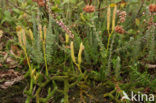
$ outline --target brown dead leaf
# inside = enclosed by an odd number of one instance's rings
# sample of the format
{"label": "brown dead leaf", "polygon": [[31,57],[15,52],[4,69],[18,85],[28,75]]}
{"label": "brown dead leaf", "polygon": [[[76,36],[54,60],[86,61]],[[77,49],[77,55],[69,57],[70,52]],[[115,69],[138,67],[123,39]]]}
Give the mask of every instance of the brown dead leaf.
{"label": "brown dead leaf", "polygon": [[22,51],[18,46],[12,45],[11,44],[11,48],[10,52],[12,55],[20,57],[22,55]]}
{"label": "brown dead leaf", "polygon": [[2,52],[3,47],[3,43],[0,43],[0,49]]}
{"label": "brown dead leaf", "polygon": [[12,58],[13,57],[8,57],[6,60],[6,62],[9,68],[14,68],[18,66],[18,61]]}
{"label": "brown dead leaf", "polygon": [[3,86],[8,87],[14,84],[14,81],[8,81],[4,83]]}
{"label": "brown dead leaf", "polygon": [[0,30],[0,40],[3,35],[3,32],[4,31]]}
{"label": "brown dead leaf", "polygon": [[17,82],[18,82],[24,79],[24,76],[18,72],[13,70],[14,69],[11,69],[7,71],[0,71],[0,79],[5,81],[0,84],[0,88],[5,89],[6,89],[11,86]]}
{"label": "brown dead leaf", "polygon": [[7,59],[8,55],[8,53],[3,53],[4,58],[3,56],[4,61]]}
{"label": "brown dead leaf", "polygon": [[12,69],[7,70],[9,71],[0,71],[0,79],[5,78],[6,79],[10,78],[8,79],[13,78],[17,78],[15,77],[20,76],[20,73],[17,72]]}

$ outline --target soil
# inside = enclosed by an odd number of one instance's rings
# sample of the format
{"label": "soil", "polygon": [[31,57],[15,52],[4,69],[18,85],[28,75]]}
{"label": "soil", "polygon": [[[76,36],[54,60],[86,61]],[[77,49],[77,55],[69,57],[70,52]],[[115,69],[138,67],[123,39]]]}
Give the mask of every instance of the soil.
{"label": "soil", "polygon": [[25,99],[23,95],[23,91],[25,87],[25,83],[21,82],[20,82],[18,83],[17,83],[10,87],[6,89],[0,89],[0,103],[25,103]]}

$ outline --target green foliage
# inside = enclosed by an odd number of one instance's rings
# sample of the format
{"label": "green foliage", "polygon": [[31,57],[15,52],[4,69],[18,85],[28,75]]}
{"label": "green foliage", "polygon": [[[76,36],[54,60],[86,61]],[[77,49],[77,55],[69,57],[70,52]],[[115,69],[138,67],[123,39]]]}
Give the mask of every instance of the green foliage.
{"label": "green foliage", "polygon": [[[156,80],[151,78],[155,77],[155,70],[152,71],[148,65],[155,65],[156,61],[156,49],[155,24],[148,24],[155,21],[154,14],[150,13],[147,8],[151,2],[148,1],[144,2],[141,0],[123,0],[126,2],[120,3],[121,0],[97,0],[99,1],[88,0],[88,3],[92,4],[95,9],[92,13],[87,13],[84,9],[86,6],[86,0],[47,0],[46,6],[38,6],[39,3],[28,0],[14,0],[9,2],[9,9],[3,10],[5,8],[0,8],[0,23],[2,24],[0,27],[5,28],[5,25],[10,25],[15,32],[15,26],[19,26],[24,29],[26,36],[26,45],[20,45],[23,49],[29,68],[29,69],[25,76],[29,81],[29,85],[25,91],[26,97],[27,95],[26,103],[28,103],[32,101],[37,103],[44,102],[42,103],[50,102],[52,97],[54,103],[60,102],[69,103],[71,98],[70,90],[78,88],[80,97],[80,102],[87,101],[87,97],[91,99],[96,103],[96,99],[90,95],[90,91],[101,85],[107,89],[102,92],[103,97],[108,97],[108,102],[120,103],[122,95],[121,91],[127,89],[128,93],[131,90],[137,91],[138,89],[143,91],[143,88],[148,88],[155,89],[154,85]],[[118,11],[114,13],[116,15],[115,26],[121,26],[125,33],[122,33],[112,29],[113,21],[113,10],[116,4]],[[107,28],[107,7],[111,6],[110,32]],[[46,26],[47,28],[45,42],[43,38],[45,35],[40,35],[39,25]],[[127,15],[124,22],[120,21],[121,17],[118,15],[123,11],[125,11]],[[29,29],[32,30],[34,39],[32,40],[28,31]],[[84,48],[80,48],[80,44],[84,46]],[[11,7],[12,12],[8,11]],[[84,94],[87,94],[85,99]],[[81,60],[81,63],[77,62]],[[43,90],[45,94],[42,94]]]}
{"label": "green foliage", "polygon": [[32,44],[32,47],[30,47],[31,49],[31,56],[33,57],[31,57],[34,62],[34,63],[38,63],[39,64],[43,63],[43,54],[42,49],[41,40],[39,36],[39,31],[37,29],[37,24],[34,16],[33,18],[33,22],[34,20],[33,25],[33,31],[34,29],[33,33],[35,38]]}
{"label": "green foliage", "polygon": [[117,57],[117,58],[113,60],[113,67],[115,70],[114,69],[115,73],[115,77],[116,79],[120,79],[120,72],[121,66],[120,61],[121,63],[120,57]]}
{"label": "green foliage", "polygon": [[141,73],[137,70],[138,68],[137,64],[133,65],[135,66],[131,66],[131,67],[132,72],[131,70],[130,75],[131,82],[132,80],[135,84],[136,82],[136,86],[137,84],[141,85],[146,86],[150,84],[150,75],[146,72],[148,71],[146,71],[142,73]]}

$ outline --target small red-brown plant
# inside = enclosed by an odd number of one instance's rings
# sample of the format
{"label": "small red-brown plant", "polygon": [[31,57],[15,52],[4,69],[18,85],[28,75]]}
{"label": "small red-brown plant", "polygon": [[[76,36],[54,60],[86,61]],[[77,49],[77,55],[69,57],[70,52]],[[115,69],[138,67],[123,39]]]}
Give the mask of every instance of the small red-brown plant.
{"label": "small red-brown plant", "polygon": [[38,2],[36,3],[40,6],[45,6],[45,0],[31,0],[34,2]]}
{"label": "small red-brown plant", "polygon": [[43,0],[38,0],[38,5],[41,6],[45,6],[45,1]]}
{"label": "small red-brown plant", "polygon": [[125,32],[125,31],[122,26],[117,25],[115,28],[115,32],[119,33],[120,34],[124,34]]}
{"label": "small red-brown plant", "polygon": [[117,14],[119,17],[119,23],[124,23],[126,19],[127,13],[126,11],[119,11],[118,9]]}
{"label": "small red-brown plant", "polygon": [[149,10],[151,13],[156,12],[156,4],[150,4],[149,6]]}
{"label": "small red-brown plant", "polygon": [[84,11],[88,13],[91,13],[95,11],[95,7],[91,5],[87,5],[83,8],[83,12]]}

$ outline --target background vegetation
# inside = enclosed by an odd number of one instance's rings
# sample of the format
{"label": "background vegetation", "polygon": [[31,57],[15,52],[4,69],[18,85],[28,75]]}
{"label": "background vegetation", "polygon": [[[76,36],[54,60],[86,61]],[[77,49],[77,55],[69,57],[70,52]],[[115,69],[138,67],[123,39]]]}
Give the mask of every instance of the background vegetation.
{"label": "background vegetation", "polygon": [[23,91],[23,99],[14,100],[15,102],[36,103],[107,103],[111,102],[116,103],[130,103],[130,101],[124,100],[121,99],[124,90],[128,95],[133,91],[136,93],[140,92],[150,94],[155,94],[156,76],[156,28],[156,4],[155,0],[0,0],[0,69],[0,80],[0,87],[6,90],[1,90],[3,93],[1,95],[3,103],[11,103],[8,98],[18,98],[19,94],[10,93],[13,95],[9,96],[4,96],[10,94],[6,94],[12,86],[17,86],[22,89],[13,88],[14,90]]}

